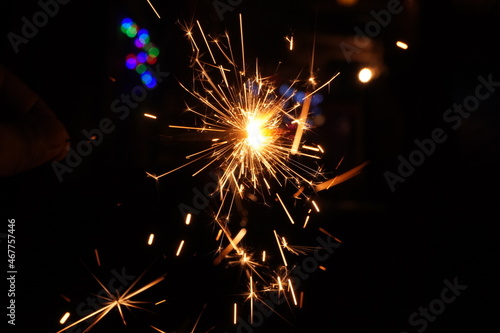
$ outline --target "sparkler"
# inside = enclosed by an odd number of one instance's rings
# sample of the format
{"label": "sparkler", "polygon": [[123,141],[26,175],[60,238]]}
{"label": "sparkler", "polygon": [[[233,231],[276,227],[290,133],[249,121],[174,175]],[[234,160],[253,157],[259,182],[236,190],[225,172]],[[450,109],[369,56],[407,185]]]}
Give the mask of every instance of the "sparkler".
{"label": "sparkler", "polygon": [[[220,204],[213,217],[214,225],[218,227],[216,241],[220,243],[213,264],[218,265],[229,258],[229,265],[241,265],[248,279],[248,291],[245,300],[250,302],[250,319],[252,323],[255,302],[259,302],[259,293],[276,292],[284,295],[289,294],[294,305],[302,307],[303,293],[298,301],[295,289],[289,276],[288,264],[284,249],[295,255],[305,255],[318,247],[289,245],[284,237],[273,231],[283,264],[276,272],[269,268],[266,250],[262,251],[261,263],[253,260],[254,254],[245,248],[243,240],[247,232],[247,228],[240,228],[237,233],[230,229],[230,221],[234,207],[242,210],[241,200],[247,197],[256,202],[259,198],[266,204],[266,198],[276,198],[293,227],[295,220],[284,199],[275,189],[291,185],[297,190],[293,196],[295,200],[303,199],[311,205],[302,227],[306,228],[312,212],[320,213],[320,206],[308,194],[325,190],[357,175],[366,164],[361,165],[335,178],[327,179],[317,162],[325,151],[320,145],[308,142],[305,138],[309,128],[308,119],[313,95],[328,85],[337,77],[338,73],[318,87],[313,71],[314,51],[312,55],[310,75],[306,81],[306,93],[300,102],[296,101],[298,77],[294,78],[285,93],[280,93],[272,78],[262,75],[257,59],[253,72],[246,62],[245,55],[243,20],[240,14],[239,44],[241,51],[233,47],[229,33],[217,38],[205,33],[199,22],[191,26],[181,25],[192,48],[191,65],[193,69],[193,82],[189,85],[179,83],[199,104],[197,108],[188,106],[186,110],[197,116],[199,123],[191,125],[168,124],[169,129],[176,130],[196,131],[200,136],[205,136],[210,146],[186,156],[187,162],[160,175],[146,174],[157,181],[161,178],[195,163],[203,163],[191,176],[195,176],[210,167],[220,170],[217,187]],[[239,306],[233,303],[233,324],[237,323]],[[181,240],[175,256],[179,256],[185,241]],[[285,37],[293,51],[293,36]],[[192,217],[189,213],[185,218],[185,224],[190,225]],[[319,230],[325,233],[336,239],[324,230]]]}
{"label": "sparkler", "polygon": [[[240,14],[240,37],[241,53],[238,60],[228,32],[221,38],[212,38],[206,34],[198,21],[194,27],[182,26],[193,49],[192,64],[195,76],[191,88],[181,83],[181,86],[205,108],[205,112],[189,107],[188,110],[201,118],[201,125],[195,126],[168,125],[173,129],[195,130],[210,135],[212,144],[208,148],[187,156],[188,162],[181,166],[158,176],[147,173],[148,176],[158,179],[193,163],[203,160],[209,161],[193,174],[194,176],[210,166],[214,166],[222,171],[219,181],[219,190],[222,199],[231,201],[235,198],[227,193],[232,192],[243,198],[247,192],[252,195],[259,194],[265,201],[265,196],[271,194],[271,183],[276,183],[282,186],[288,182],[298,188],[304,185],[314,185],[314,178],[322,178],[316,167],[307,166],[293,156],[302,156],[315,160],[320,159],[321,150],[318,146],[305,145],[303,149],[312,152],[308,154],[299,149],[303,138],[303,134],[307,129],[307,119],[311,97],[317,90],[311,91],[305,96],[299,118],[295,114],[301,104],[292,101],[297,90],[292,86],[300,81],[296,78],[285,95],[280,96],[271,77],[266,77],[261,74],[256,60],[255,71],[251,73],[245,59],[244,36],[242,18]],[[286,210],[285,205],[277,193],[278,199]],[[333,76],[324,86],[334,80]],[[196,36],[201,37],[199,42]],[[293,128],[297,125],[295,133]],[[287,213],[293,224],[291,216]]]}

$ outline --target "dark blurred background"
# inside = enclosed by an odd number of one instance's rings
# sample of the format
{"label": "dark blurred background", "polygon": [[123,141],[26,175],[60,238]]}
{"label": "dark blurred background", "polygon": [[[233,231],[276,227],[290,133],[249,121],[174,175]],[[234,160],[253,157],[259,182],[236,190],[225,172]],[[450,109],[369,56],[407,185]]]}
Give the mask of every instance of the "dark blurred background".
{"label": "dark blurred background", "polygon": [[[237,269],[211,266],[214,233],[210,218],[216,203],[196,215],[191,226],[185,227],[179,204],[193,205],[193,190],[212,181],[208,172],[191,178],[194,167],[171,174],[156,183],[145,172],[163,173],[184,163],[184,156],[207,146],[204,142],[186,141],[179,130],[168,129],[168,124],[192,124],[185,107],[196,103],[178,83],[188,84],[193,79],[190,65],[191,48],[179,23],[200,21],[206,32],[214,36],[228,30],[235,41],[239,36],[239,12],[243,18],[247,62],[252,65],[257,57],[264,75],[276,75],[276,80],[286,83],[298,76],[305,80],[310,69],[312,46],[315,42],[314,72],[320,85],[340,71],[340,75],[320,92],[324,99],[311,119],[315,126],[309,136],[325,148],[324,168],[332,176],[369,161],[360,175],[314,197],[322,208],[303,235],[296,233],[299,245],[314,245],[321,226],[343,241],[338,250],[301,285],[305,301],[302,310],[282,305],[278,310],[286,320],[272,314],[261,326],[238,331],[279,332],[415,332],[423,326],[410,324],[409,316],[442,295],[444,278],[468,286],[464,292],[420,332],[454,332],[493,331],[498,317],[499,246],[496,232],[500,157],[500,96],[497,88],[456,130],[442,119],[445,111],[474,94],[480,76],[500,83],[500,0],[401,1],[402,12],[391,16],[391,22],[347,59],[340,45],[355,45],[355,28],[364,29],[390,1],[339,0],[335,1],[151,1],[161,18],[156,15],[147,1],[68,1],[16,52],[8,38],[10,32],[22,36],[23,16],[30,21],[41,8],[42,1],[3,2],[0,11],[1,33],[0,60],[40,94],[63,122],[75,143],[85,139],[81,131],[96,129],[103,118],[110,118],[116,128],[60,182],[49,164],[0,181],[2,233],[6,233],[8,218],[16,218],[17,310],[16,332],[56,332],[62,328],[58,321],[66,311],[74,322],[100,289],[91,272],[106,285],[119,271],[131,279],[146,271],[142,284],[167,272],[166,280],[136,298],[154,302],[167,299],[161,306],[144,305],[157,314],[139,310],[125,311],[128,327],[123,326],[118,313],[111,313],[93,328],[93,332],[155,332],[150,324],[166,332],[189,332],[207,304],[195,332],[238,332],[231,322],[232,303],[242,301],[246,281]],[[119,30],[124,17],[131,17],[140,27],[148,29],[152,41],[159,49],[158,65],[168,76],[123,120],[112,109],[113,102],[141,83],[138,75],[125,67],[125,56],[135,50],[131,40]],[[442,128],[448,137],[404,182],[398,182],[392,192],[384,174],[397,173],[400,155],[406,158],[416,149],[414,139],[425,140],[435,128]],[[258,246],[272,248],[274,239],[258,238],[276,221],[287,220],[280,209],[248,202],[249,224],[265,223],[248,236],[260,239]],[[357,75],[364,66],[374,71],[372,80],[362,84]],[[182,257],[174,257],[180,239],[187,240]],[[295,48],[290,52],[285,37],[293,35]],[[150,233],[157,235],[153,246],[146,245]],[[406,42],[408,49],[397,47],[396,41]],[[142,116],[145,112],[158,116],[156,120]],[[95,249],[101,258],[97,266]]]}

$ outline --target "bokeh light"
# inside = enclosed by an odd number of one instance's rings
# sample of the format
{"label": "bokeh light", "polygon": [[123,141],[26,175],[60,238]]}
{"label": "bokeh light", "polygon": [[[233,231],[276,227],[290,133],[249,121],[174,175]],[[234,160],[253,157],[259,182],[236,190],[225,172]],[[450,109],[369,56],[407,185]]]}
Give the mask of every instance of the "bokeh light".
{"label": "bokeh light", "polygon": [[139,74],[143,74],[147,69],[146,65],[145,65],[141,63],[136,66],[135,71]]}
{"label": "bokeh light", "polygon": [[155,87],[156,87],[157,83],[156,80],[150,72],[146,71],[141,75],[141,79],[143,83],[146,87],[151,89]]}
{"label": "bokeh light", "polygon": [[132,70],[136,70],[135,69],[137,65],[137,60],[135,55],[133,54],[128,54],[126,58],[126,67]]}
{"label": "bokeh light", "polygon": [[131,38],[134,38],[134,45],[138,48],[143,50],[137,54],[127,54],[125,63],[127,68],[133,70],[141,75],[141,79],[144,85],[148,88],[153,88],[157,86],[157,81],[148,69],[148,65],[152,65],[156,63],[160,52],[158,48],[150,41],[150,35],[146,29],[139,29],[138,25],[130,18],[126,18],[122,20],[120,30],[126,35]]}

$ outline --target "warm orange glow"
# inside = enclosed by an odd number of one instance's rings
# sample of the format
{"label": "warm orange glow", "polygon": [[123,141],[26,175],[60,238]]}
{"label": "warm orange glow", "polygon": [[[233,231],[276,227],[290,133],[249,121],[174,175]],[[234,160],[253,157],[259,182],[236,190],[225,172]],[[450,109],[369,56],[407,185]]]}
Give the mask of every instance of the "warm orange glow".
{"label": "warm orange glow", "polygon": [[337,2],[339,5],[349,7],[357,4],[358,2],[358,0],[337,0]]}

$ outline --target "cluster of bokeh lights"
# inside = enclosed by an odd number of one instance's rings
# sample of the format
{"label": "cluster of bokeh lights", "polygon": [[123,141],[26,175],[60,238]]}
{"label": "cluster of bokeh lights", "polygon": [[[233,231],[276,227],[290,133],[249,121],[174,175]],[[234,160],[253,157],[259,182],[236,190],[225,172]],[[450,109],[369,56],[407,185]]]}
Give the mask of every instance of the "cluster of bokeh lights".
{"label": "cluster of bokeh lights", "polygon": [[148,65],[152,65],[156,63],[160,52],[158,48],[150,41],[150,37],[148,31],[145,29],[139,29],[138,25],[130,18],[126,18],[122,20],[121,31],[130,38],[134,38],[134,45],[141,50],[138,54],[131,53],[126,56],[126,67],[137,72],[141,77],[143,84],[148,88],[156,88],[157,82],[155,78],[148,69]]}

